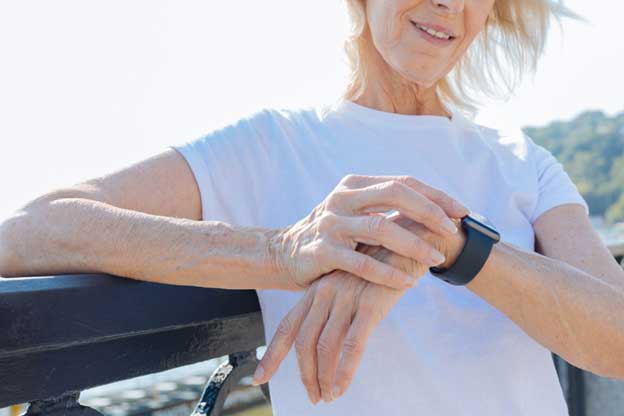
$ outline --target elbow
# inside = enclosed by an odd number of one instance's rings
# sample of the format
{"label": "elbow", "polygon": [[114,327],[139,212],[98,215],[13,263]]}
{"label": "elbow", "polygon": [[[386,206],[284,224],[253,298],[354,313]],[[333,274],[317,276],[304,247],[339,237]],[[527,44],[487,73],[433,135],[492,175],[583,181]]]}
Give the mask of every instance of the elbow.
{"label": "elbow", "polygon": [[7,249],[4,241],[0,241],[0,277],[15,277],[15,257],[11,251]]}
{"label": "elbow", "polygon": [[624,381],[624,368],[613,366],[614,367],[604,368],[594,367],[593,369],[587,370],[598,376],[612,379],[616,380],[620,380]]}
{"label": "elbow", "polygon": [[11,258],[10,260],[4,253],[0,253],[0,278],[1,278],[17,277],[18,276],[12,263],[10,263]]}
{"label": "elbow", "polygon": [[17,228],[19,220],[17,216],[11,216],[0,223],[0,277],[15,277],[19,276],[18,259],[18,254],[15,247],[16,247],[15,240],[19,234]]}
{"label": "elbow", "polygon": [[619,380],[624,380],[624,345],[617,343],[613,345],[623,345],[615,351],[614,350],[601,352],[599,356],[594,360],[593,365],[589,366],[588,371],[598,376]]}

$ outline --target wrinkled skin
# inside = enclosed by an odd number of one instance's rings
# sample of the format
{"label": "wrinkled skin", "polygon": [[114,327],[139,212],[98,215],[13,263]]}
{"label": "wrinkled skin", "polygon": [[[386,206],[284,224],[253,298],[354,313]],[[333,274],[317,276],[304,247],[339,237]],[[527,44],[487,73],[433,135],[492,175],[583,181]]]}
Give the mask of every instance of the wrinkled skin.
{"label": "wrinkled skin", "polygon": [[[344,271],[334,271],[311,284],[302,298],[281,322],[260,364],[266,373],[260,382],[266,382],[275,372],[294,342],[301,376],[311,401],[315,404],[322,396],[325,401],[331,401],[344,392],[350,384],[361,359],[367,341],[372,331],[408,289],[396,289],[370,282]],[[442,266],[452,265],[466,240],[463,231],[444,239],[428,230],[420,224],[398,214],[392,220],[419,236],[445,254],[447,260]],[[422,277],[430,267],[411,259],[397,254],[383,247],[359,244],[357,250],[398,268],[414,276]]]}
{"label": "wrinkled skin", "polygon": [[382,284],[397,289],[407,289],[415,284],[414,277],[371,256],[362,254],[355,249],[358,243],[383,246],[399,254],[433,266],[445,259],[434,259],[435,248],[419,237],[382,215],[369,215],[394,209],[440,235],[447,235],[452,232],[443,226],[447,220],[454,229],[451,219],[467,214],[468,209],[445,193],[411,176],[375,176],[350,174],[345,176],[320,204],[307,215],[295,223],[278,230],[273,234],[269,244],[277,275],[287,281],[286,287],[296,290],[304,290],[315,280],[334,270],[343,270],[375,283]]}

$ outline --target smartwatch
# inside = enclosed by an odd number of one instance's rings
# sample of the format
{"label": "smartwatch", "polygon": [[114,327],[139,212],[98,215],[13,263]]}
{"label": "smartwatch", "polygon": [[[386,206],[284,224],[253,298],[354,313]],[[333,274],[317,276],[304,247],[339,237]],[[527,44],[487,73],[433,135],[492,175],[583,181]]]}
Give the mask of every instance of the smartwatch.
{"label": "smartwatch", "polygon": [[472,211],[471,213],[461,218],[461,226],[465,233],[466,237],[464,247],[452,265],[448,268],[430,267],[429,270],[432,275],[450,284],[458,286],[466,285],[479,273],[489,256],[493,245],[500,241],[500,234],[492,224],[483,216]]}

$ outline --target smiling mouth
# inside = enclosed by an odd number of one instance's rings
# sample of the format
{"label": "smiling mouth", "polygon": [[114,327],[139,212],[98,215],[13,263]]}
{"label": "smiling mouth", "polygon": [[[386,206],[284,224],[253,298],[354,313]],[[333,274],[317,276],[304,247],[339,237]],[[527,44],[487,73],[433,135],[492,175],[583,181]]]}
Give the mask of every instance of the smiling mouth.
{"label": "smiling mouth", "polygon": [[410,20],[411,24],[418,29],[436,39],[444,41],[452,41],[457,37],[450,34],[438,31]]}

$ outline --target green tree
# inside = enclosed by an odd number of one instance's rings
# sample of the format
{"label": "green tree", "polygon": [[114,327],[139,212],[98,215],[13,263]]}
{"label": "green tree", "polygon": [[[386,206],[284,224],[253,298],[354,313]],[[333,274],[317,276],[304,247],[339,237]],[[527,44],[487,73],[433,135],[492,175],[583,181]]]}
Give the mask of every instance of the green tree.
{"label": "green tree", "polygon": [[624,111],[610,118],[603,111],[585,111],[569,121],[554,121],[545,126],[539,127],[528,126],[523,129],[536,143],[545,147],[561,162],[590,207],[590,214],[603,216],[607,222],[624,221]]}

